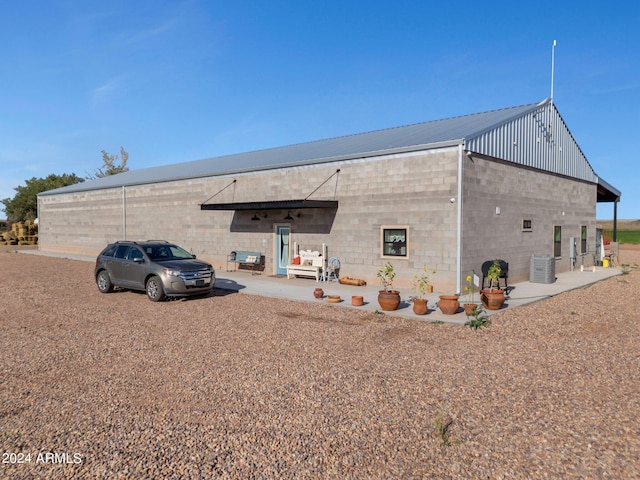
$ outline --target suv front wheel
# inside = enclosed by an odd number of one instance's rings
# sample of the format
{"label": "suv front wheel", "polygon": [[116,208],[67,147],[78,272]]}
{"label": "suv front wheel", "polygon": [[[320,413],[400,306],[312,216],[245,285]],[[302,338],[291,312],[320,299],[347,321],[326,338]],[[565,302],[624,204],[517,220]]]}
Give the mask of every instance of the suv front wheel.
{"label": "suv front wheel", "polygon": [[156,276],[151,276],[147,282],[146,287],[146,291],[148,298],[152,301],[157,302],[162,301],[165,297],[164,291],[161,280]]}
{"label": "suv front wheel", "polygon": [[105,293],[109,293],[113,290],[113,286],[110,278],[108,273],[104,269],[98,273],[97,278],[97,285],[100,292]]}

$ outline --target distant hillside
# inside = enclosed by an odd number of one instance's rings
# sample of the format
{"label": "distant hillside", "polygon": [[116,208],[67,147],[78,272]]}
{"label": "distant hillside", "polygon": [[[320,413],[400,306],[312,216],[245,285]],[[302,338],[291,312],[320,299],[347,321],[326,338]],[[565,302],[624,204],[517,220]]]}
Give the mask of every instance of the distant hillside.
{"label": "distant hillside", "polygon": [[[626,230],[640,230],[640,220],[617,220],[617,227],[619,231]],[[606,230],[613,230],[613,220],[597,220],[598,227],[600,227]]]}

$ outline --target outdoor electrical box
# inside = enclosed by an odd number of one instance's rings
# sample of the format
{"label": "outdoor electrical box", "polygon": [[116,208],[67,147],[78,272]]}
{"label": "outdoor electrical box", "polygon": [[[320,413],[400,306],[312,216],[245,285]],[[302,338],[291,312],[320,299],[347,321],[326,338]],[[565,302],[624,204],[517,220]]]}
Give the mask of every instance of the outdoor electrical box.
{"label": "outdoor electrical box", "polygon": [[577,258],[577,244],[576,237],[570,237],[569,242],[569,247],[570,267],[570,271],[573,271],[575,267]]}

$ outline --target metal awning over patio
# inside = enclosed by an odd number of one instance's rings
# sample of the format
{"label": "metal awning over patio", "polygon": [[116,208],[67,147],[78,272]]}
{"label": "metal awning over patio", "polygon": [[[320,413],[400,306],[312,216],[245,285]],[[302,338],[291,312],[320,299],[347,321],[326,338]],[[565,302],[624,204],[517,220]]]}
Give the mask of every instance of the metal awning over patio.
{"label": "metal awning over patio", "polygon": [[597,202],[618,202],[621,196],[621,192],[600,177],[598,177],[597,190]]}
{"label": "metal awning over patio", "polygon": [[231,210],[235,211],[252,210],[270,210],[277,209],[286,210],[314,208],[337,209],[338,205],[338,200],[312,200],[304,199],[302,200],[282,200],[270,201],[248,202],[221,203],[205,204],[200,205],[201,210],[211,210],[226,211]]}

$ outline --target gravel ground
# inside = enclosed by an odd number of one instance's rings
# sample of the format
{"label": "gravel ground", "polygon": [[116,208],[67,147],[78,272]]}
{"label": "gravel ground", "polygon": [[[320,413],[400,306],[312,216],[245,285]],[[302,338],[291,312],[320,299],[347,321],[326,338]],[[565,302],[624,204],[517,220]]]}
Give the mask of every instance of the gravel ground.
{"label": "gravel ground", "polygon": [[492,315],[492,327],[482,330],[359,312],[352,309],[218,291],[206,298],[152,304],[143,294],[124,292],[100,295],[92,279],[92,263],[13,253],[0,250],[0,319],[3,333],[0,343],[0,444],[2,452],[1,478],[473,478],[601,478],[624,479],[640,477],[640,251],[621,251],[621,261],[634,265],[631,273],[524,307]]}

